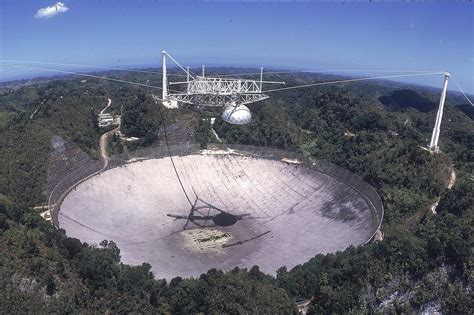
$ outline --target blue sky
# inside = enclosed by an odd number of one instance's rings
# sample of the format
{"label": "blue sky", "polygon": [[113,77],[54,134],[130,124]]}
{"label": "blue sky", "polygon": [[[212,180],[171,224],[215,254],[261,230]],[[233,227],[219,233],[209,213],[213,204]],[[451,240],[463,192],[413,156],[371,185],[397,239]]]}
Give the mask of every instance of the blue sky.
{"label": "blue sky", "polygon": [[[2,0],[0,4],[0,59],[42,61],[114,66],[143,65],[160,65],[160,52],[164,48],[184,64],[197,65],[265,66],[276,68],[313,70],[324,69],[391,69],[414,70],[449,70],[466,92],[474,93],[474,4],[466,2],[460,3],[345,3],[241,3],[174,1],[175,2],[149,1],[62,0],[68,11],[46,19],[35,18],[38,9],[54,5],[56,1],[34,1]],[[21,76],[32,75],[31,70],[6,69],[0,66],[0,80]],[[412,82],[441,87],[443,76],[419,78]]]}

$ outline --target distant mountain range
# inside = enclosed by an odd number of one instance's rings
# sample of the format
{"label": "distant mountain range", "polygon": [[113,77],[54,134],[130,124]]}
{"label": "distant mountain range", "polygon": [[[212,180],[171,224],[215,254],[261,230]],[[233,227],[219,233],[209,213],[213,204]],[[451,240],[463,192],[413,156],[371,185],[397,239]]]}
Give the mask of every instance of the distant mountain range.
{"label": "distant mountain range", "polygon": [[[399,90],[393,90],[390,94],[381,96],[378,99],[381,103],[390,108],[393,109],[414,108],[422,112],[428,112],[437,109],[438,103],[430,100],[411,89],[401,89]],[[472,119],[474,119],[474,107],[469,104],[459,104],[456,105],[459,110],[463,112]]]}
{"label": "distant mountain range", "polygon": [[[428,112],[437,108],[441,89],[432,87],[407,83],[385,80],[373,80],[375,81],[358,82],[343,86],[346,90],[357,95],[378,98],[381,103],[393,109],[415,108],[422,112]],[[267,79],[282,81],[295,85],[326,81],[341,80],[355,77],[351,76],[312,72],[295,72],[284,70],[267,69],[265,75]],[[79,71],[82,73],[106,76],[139,82],[149,79],[150,84],[161,85],[161,75],[131,72],[125,70],[117,70]],[[242,68],[232,67],[208,67],[205,72],[210,76],[219,75],[230,75],[250,79],[259,80],[259,69],[246,67]],[[7,81],[0,81],[0,88],[16,88],[33,84],[63,79],[77,79],[76,75],[62,74],[55,74],[51,75],[41,76],[32,78]],[[456,91],[448,90],[446,105],[453,105],[457,107],[472,119],[474,114],[472,106],[468,104],[462,94]],[[161,68],[148,67],[139,69],[159,73]],[[180,68],[170,68],[168,72],[171,77],[179,72]],[[198,73],[201,69],[195,68],[190,70]]]}
{"label": "distant mountain range", "polygon": [[422,112],[428,112],[437,108],[438,104],[422,96],[415,91],[410,89],[403,89],[399,90],[396,90],[387,95],[382,96],[378,98],[381,103],[391,108],[400,108],[400,109],[409,107],[417,109]]}

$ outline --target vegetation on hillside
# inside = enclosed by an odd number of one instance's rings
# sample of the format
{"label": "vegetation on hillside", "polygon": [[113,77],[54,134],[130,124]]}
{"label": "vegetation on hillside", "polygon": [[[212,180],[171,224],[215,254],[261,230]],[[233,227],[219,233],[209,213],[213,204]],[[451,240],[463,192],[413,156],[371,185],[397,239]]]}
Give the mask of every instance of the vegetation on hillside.
{"label": "vegetation on hillside", "polygon": [[[310,313],[415,312],[433,309],[455,314],[469,314],[474,307],[472,291],[473,178],[474,126],[472,120],[456,107],[446,107],[441,138],[441,154],[433,155],[419,147],[427,143],[436,112],[416,109],[418,103],[404,104],[402,99],[395,100],[396,107],[387,108],[378,100],[383,94],[396,99],[395,88],[358,84],[359,90],[337,87],[275,93],[273,98],[251,106],[254,122],[247,126],[232,126],[217,118],[213,127],[223,141],[292,149],[340,165],[363,177],[379,191],[386,209],[385,240],[364,246],[349,248],[341,252],[318,256],[290,271],[280,267],[275,278],[264,274],[254,267],[249,270],[235,269],[228,272],[212,270],[196,279],[175,278],[168,283],[150,272],[150,265],[128,266],[121,263],[119,250],[113,242],[106,241],[95,247],[67,236],[44,221],[32,207],[47,200],[44,193],[51,137],[55,134],[78,145],[92,156],[97,156],[97,144],[101,131],[96,126],[96,114],[105,106],[107,97],[114,99],[110,110],[119,113],[122,107],[124,133],[147,140],[144,146],[162,139],[162,122],[149,90],[94,80],[57,80],[3,91],[0,96],[1,121],[0,128],[0,263],[0,313],[52,312],[71,313],[75,312],[212,313],[296,313],[294,301],[312,298]],[[188,119],[196,129],[196,141],[203,145],[216,141],[207,117],[187,109],[176,112],[164,111],[166,124],[171,126],[177,113]],[[319,77],[303,75],[292,77],[289,83],[312,82]],[[458,179],[451,190],[446,189],[453,165]],[[433,215],[428,209],[440,197],[437,215]],[[422,103],[432,101],[424,98],[429,92],[418,92]]]}

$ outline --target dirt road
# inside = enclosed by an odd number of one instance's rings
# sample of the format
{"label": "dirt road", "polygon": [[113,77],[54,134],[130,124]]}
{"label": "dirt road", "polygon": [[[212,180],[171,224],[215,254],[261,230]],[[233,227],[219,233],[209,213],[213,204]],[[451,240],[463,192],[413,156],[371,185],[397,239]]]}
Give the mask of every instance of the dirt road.
{"label": "dirt road", "polygon": [[102,162],[103,164],[101,171],[106,169],[108,165],[109,159],[107,152],[108,139],[110,135],[114,134],[120,130],[120,123],[119,123],[118,127],[110,131],[103,134],[100,138],[99,144]]}

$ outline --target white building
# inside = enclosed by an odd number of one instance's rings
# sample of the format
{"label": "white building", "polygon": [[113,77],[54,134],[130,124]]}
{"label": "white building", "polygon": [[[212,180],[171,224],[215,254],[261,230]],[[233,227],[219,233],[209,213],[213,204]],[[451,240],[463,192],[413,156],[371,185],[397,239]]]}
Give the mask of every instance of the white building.
{"label": "white building", "polygon": [[120,115],[113,115],[109,113],[102,113],[98,115],[98,126],[101,127],[107,127],[113,125],[119,125],[120,123]]}

